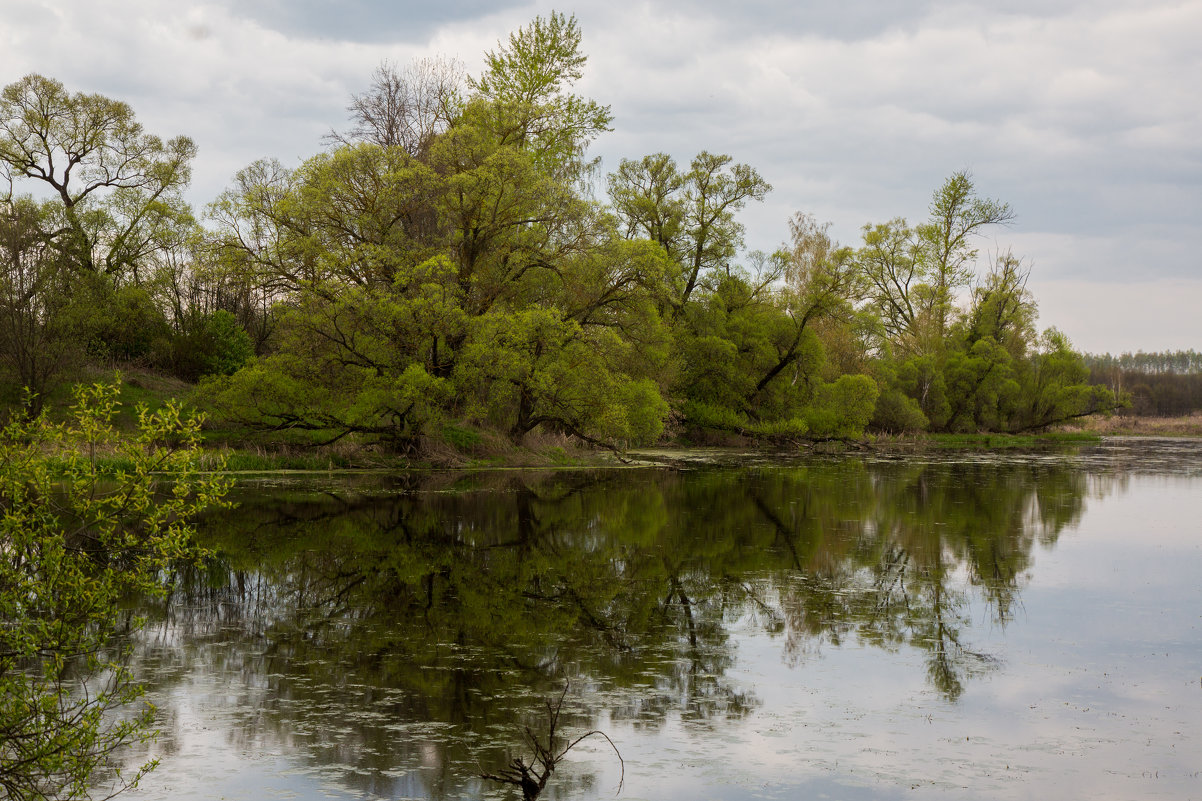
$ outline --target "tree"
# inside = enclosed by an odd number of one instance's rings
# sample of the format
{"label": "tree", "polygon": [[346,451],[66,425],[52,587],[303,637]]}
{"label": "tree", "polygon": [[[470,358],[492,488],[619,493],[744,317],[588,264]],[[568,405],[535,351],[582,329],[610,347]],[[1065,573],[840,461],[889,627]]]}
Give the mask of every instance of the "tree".
{"label": "tree", "polygon": [[971,238],[986,226],[1006,223],[1013,219],[1014,213],[1008,204],[993,200],[978,198],[969,172],[962,170],[949,177],[933,195],[928,221],[914,229],[931,290],[930,304],[936,327],[935,333],[942,341],[952,312],[955,292],[968,284],[972,276],[972,262],[978,252],[971,246]]}
{"label": "tree", "polygon": [[[43,417],[8,425],[0,434],[0,619],[0,786],[10,799],[88,798],[93,781],[111,778],[113,792],[135,784],[153,762],[123,775],[116,749],[151,736],[152,708],[116,714],[137,702],[142,692],[124,666],[125,645],[118,634],[136,628],[121,604],[132,595],[164,593],[162,578],[171,566],[201,554],[192,541],[191,518],[202,509],[219,504],[228,485],[222,480],[198,475],[199,420],[184,418],[177,404],[152,413],[140,409],[138,434],[122,437],[110,426],[117,390],[115,384],[76,389],[71,422],[53,425]],[[128,466],[106,470],[96,456],[111,453]]]}
{"label": "tree", "polygon": [[951,176],[933,193],[928,220],[912,229],[903,218],[864,227],[864,244],[857,255],[871,286],[870,298],[881,319],[891,345],[905,354],[942,354],[955,309],[956,293],[971,283],[977,250],[972,246],[972,238],[988,225],[1005,224],[1014,218],[1009,204],[978,198],[969,172],[960,170]]}
{"label": "tree", "polygon": [[67,308],[70,296],[69,275],[44,231],[46,208],[28,197],[0,202],[0,363],[9,371],[17,386],[26,389],[27,412],[35,416],[40,412],[44,394],[78,354],[77,344],[72,337]]}
{"label": "tree", "polygon": [[678,258],[678,239],[681,235],[685,212],[683,192],[688,177],[679,171],[674,160],[664,152],[643,157],[641,161],[623,159],[617,172],[608,177],[610,198],[615,210],[624,223],[627,238],[644,237],[660,245],[668,254]]}
{"label": "tree", "polygon": [[434,138],[445,131],[460,113],[462,102],[463,71],[459,62],[438,58],[426,58],[413,62],[402,70],[390,61],[383,61],[372,74],[370,87],[366,92],[353,95],[347,109],[351,116],[352,127],[344,133],[333,132],[327,137],[330,141],[347,145],[366,142],[386,148],[397,147],[415,157],[423,155]]}
{"label": "tree", "polygon": [[645,157],[639,162],[623,160],[617,172],[609,176],[609,189],[614,208],[630,236],[644,235],[661,244],[678,266],[668,285],[667,300],[674,316],[678,317],[707,273],[727,269],[742,244],[743,227],[734,216],[750,200],[762,200],[772,188],[751,166],[733,162],[732,157],[703,151],[694,158],[687,173],[680,173],[673,159],[663,153]]}
{"label": "tree", "polygon": [[[658,312],[647,300],[646,287],[661,285],[666,271],[662,254],[617,237],[613,217],[581,191],[584,148],[609,122],[608,108],[569,93],[585,62],[575,19],[554,13],[521,29],[487,57],[485,71],[445,125],[431,128],[418,147],[392,144],[383,122],[364,121],[364,139],[312,158],[295,171],[262,161],[239,173],[237,185],[212,207],[220,226],[212,246],[222,264],[274,298],[279,322],[272,350],[231,378],[208,383],[204,391],[221,411],[257,428],[316,430],[326,442],[352,434],[383,438],[404,449],[416,448],[442,420],[483,415],[519,439],[539,424],[595,441],[642,440],[658,435],[666,411],[653,375],[666,350]],[[352,107],[372,116],[409,90],[383,73],[371,98]]]}
{"label": "tree", "polygon": [[511,314],[492,313],[478,318],[456,378],[465,395],[477,397],[494,418],[509,423],[510,436],[517,440],[540,424],[597,445],[618,441],[645,444],[659,438],[668,409],[651,379],[631,377],[616,364],[627,347],[614,333],[602,327],[589,331],[552,310],[533,307]]}
{"label": "tree", "polygon": [[755,390],[760,392],[796,359],[803,339],[812,324],[824,319],[851,316],[853,302],[859,299],[863,284],[861,271],[855,263],[851,249],[842,247],[832,241],[828,233],[829,225],[820,225],[813,217],[798,212],[789,222],[792,244],[778,254],[784,284],[778,300],[792,324],[792,331],[776,346],[780,358],[760,377]]}
{"label": "tree", "polygon": [[896,218],[886,223],[863,226],[863,245],[856,254],[864,275],[870,286],[869,293],[875,312],[880,318],[886,342],[903,352],[913,351],[919,338],[918,322],[921,309],[918,304],[923,275],[913,231],[903,218]]}
{"label": "tree", "polygon": [[1043,333],[1036,349],[1019,378],[1022,388],[1021,407],[1012,428],[1016,431],[1026,431],[1046,428],[1051,425],[1097,413],[1110,413],[1119,403],[1108,387],[1088,384],[1089,371],[1082,356],[1073,350],[1067,336],[1051,327]]}
{"label": "tree", "polygon": [[1021,389],[1014,377],[1015,360],[991,335],[961,343],[949,351],[943,366],[943,373],[948,401],[947,428],[953,430],[975,431],[980,429],[998,431],[1007,429],[1019,400]]}
{"label": "tree", "polygon": [[587,57],[580,49],[582,35],[575,17],[552,11],[549,18],[537,17],[528,25],[511,34],[506,44],[485,54],[485,71],[470,83],[478,99],[489,108],[501,144],[515,146],[532,154],[536,163],[546,168],[566,170],[571,178],[579,177],[583,154],[589,143],[600,133],[608,130],[613,117],[608,107],[565,91],[582,77]]}
{"label": "tree", "polygon": [[230,376],[217,376],[199,386],[200,396],[220,418],[260,431],[314,431],[314,442],[329,444],[354,434],[382,440],[399,452],[412,451],[445,416],[452,392],[448,380],[433,373],[427,331],[444,331],[448,320],[460,320],[461,314],[453,297],[442,296],[440,261],[424,264],[425,282],[408,295],[377,288],[349,287],[328,295],[313,293],[300,298],[283,314],[277,334],[279,351],[257,358]]}
{"label": "tree", "polygon": [[136,270],[143,259],[160,249],[179,227],[191,224],[191,215],[180,193],[190,179],[190,162],[197,152],[193,141],[181,135],[166,142],[145,132],[128,105],[97,94],[69,93],[61,82],[32,73],[5,87],[0,97],[0,166],[10,183],[21,178],[44,183],[56,197],[58,216],[46,232],[74,270],[120,275]]}
{"label": "tree", "polygon": [[966,322],[968,339],[971,343],[988,336],[1000,344],[1016,359],[1022,359],[1035,344],[1036,334],[1037,305],[1032,294],[1027,288],[1030,269],[1009,251],[998,255],[991,270],[973,289],[972,302]]}

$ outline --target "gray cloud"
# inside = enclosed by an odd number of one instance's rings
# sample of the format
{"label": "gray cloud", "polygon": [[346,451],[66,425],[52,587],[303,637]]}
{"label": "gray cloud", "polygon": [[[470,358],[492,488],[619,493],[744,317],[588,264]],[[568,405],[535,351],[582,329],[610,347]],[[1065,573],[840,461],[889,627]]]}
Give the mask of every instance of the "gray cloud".
{"label": "gray cloud", "polygon": [[470,20],[518,6],[517,2],[498,0],[448,0],[418,3],[395,0],[271,0],[221,0],[221,4],[233,14],[253,21],[267,29],[292,37],[380,44],[401,42],[424,43],[441,26]]}

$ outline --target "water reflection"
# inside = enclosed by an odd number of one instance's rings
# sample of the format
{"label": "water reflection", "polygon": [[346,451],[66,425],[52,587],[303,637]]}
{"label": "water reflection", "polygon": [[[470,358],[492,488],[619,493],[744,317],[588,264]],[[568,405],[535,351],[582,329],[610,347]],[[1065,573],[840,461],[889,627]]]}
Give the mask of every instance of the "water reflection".
{"label": "water reflection", "polygon": [[[168,757],[196,724],[180,706],[201,700],[222,708],[225,745],[247,755],[288,754],[324,783],[371,797],[458,798],[498,794],[476,777],[506,764],[520,744],[520,729],[567,680],[573,689],[563,708],[564,727],[595,728],[600,720],[656,730],[671,718],[706,727],[745,717],[761,703],[753,692],[727,678],[736,657],[730,627],[751,624],[777,639],[785,664],[800,665],[822,650],[848,643],[921,653],[930,685],[954,703],[973,676],[992,669],[995,657],[974,647],[968,604],[984,599],[996,626],[1010,621],[1037,545],[1049,546],[1079,520],[1094,482],[1072,466],[1027,461],[957,464],[833,461],[783,467],[587,472],[502,472],[389,480],[369,489],[332,485],[320,491],[242,487],[239,510],[208,520],[204,535],[220,557],[206,570],[182,574],[176,594],[158,611],[135,666],[165,710],[159,752]],[[557,777],[546,797],[576,797],[596,779],[583,769]]]}

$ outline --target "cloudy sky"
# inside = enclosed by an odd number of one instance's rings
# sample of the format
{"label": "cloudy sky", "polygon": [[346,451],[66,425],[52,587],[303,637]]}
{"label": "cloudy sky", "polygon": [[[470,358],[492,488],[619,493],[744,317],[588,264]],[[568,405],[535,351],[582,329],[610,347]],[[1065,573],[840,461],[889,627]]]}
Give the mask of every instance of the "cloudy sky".
{"label": "cloudy sky", "polygon": [[166,137],[186,133],[200,146],[190,197],[199,208],[222,192],[236,170],[265,155],[293,165],[322,149],[321,135],[345,124],[348,95],[366,88],[375,65],[435,55],[455,57],[476,75],[485,51],[536,15],[556,10],[577,14],[590,62],[577,91],[612,107],[615,128],[593,145],[607,171],[624,159],[664,150],[685,163],[699,150],[727,153],[753,166],[775,187],[768,200],[743,213],[749,247],[770,250],[785,238],[787,217],[800,209],[828,221],[842,243],[856,244],[864,223],[925,216],[931,192],[955,170],[970,169],[980,194],[1011,203],[1018,219],[979,242],[983,255],[1010,249],[1029,263],[1043,326],[1056,325],[1086,352],[1202,348],[1202,91],[1202,0],[1013,0],[987,3],[908,0],[770,0],[560,4],[478,0],[427,2],[372,0],[4,0],[0,20],[0,82],[7,84],[32,71],[58,78],[72,91],[96,92],[128,101],[148,130]]}

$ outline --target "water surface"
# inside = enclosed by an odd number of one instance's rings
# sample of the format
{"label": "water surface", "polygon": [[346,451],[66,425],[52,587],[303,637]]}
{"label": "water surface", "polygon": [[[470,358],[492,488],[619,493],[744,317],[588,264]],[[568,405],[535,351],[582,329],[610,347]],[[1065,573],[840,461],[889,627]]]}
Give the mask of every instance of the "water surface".
{"label": "water surface", "polygon": [[[1112,440],[1070,453],[804,459],[713,453],[687,466],[596,471],[513,471],[246,481],[236,491],[239,509],[206,520],[204,537],[219,556],[212,568],[183,575],[171,602],[156,608],[134,658],[159,710],[162,733],[150,752],[163,761],[130,798],[212,799],[331,798],[441,799],[521,797],[480,777],[523,753],[522,729],[546,729],[545,701],[563,694],[562,734],[602,729],[618,747],[625,765],[622,799],[1202,798],[1202,447],[1190,441]],[[543,798],[611,799],[619,786],[620,764],[604,740],[592,737],[561,763]]]}

